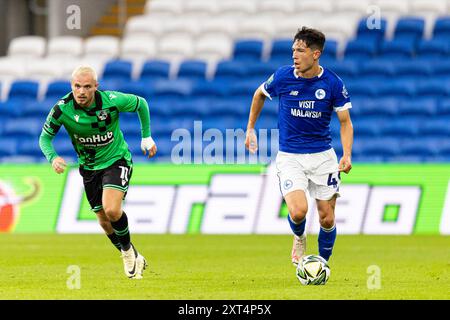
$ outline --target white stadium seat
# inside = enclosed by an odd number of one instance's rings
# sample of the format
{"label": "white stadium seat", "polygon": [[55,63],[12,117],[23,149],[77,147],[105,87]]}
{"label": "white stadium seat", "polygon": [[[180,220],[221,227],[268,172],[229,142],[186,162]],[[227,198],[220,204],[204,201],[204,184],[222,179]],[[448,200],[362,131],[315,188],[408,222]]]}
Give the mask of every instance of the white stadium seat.
{"label": "white stadium seat", "polygon": [[156,14],[172,16],[181,14],[183,10],[183,1],[181,0],[151,0],[146,2],[146,5],[144,10],[146,15],[147,14]]}
{"label": "white stadium seat", "polygon": [[276,0],[263,0],[258,3],[257,12],[257,16],[266,16],[274,18],[282,18],[286,16],[292,15],[295,11],[296,7],[295,4],[295,0],[282,0],[284,1]]}
{"label": "white stadium seat", "polygon": [[201,21],[197,18],[188,18],[180,17],[180,18],[167,21],[161,36],[162,38],[171,34],[183,33],[187,33],[192,34],[190,35],[194,37],[199,33],[201,29]]}
{"label": "white stadium seat", "polygon": [[27,61],[25,65],[25,74],[26,78],[36,80],[43,80],[47,81],[59,78],[62,78],[61,64],[65,63],[61,60],[56,60],[51,57],[43,59],[38,59]]}
{"label": "white stadium seat", "polygon": [[232,0],[228,0],[226,1],[222,1],[218,2],[218,14],[222,16],[231,16],[235,17],[244,16],[249,16],[257,13],[256,8],[256,2],[252,1]]}
{"label": "white stadium seat", "polygon": [[431,38],[432,36],[435,21],[437,17],[446,15],[450,13],[449,11],[450,7],[447,6],[446,0],[435,0],[431,1],[423,0],[412,0],[410,4],[410,14],[416,16],[420,16],[424,17],[425,21],[425,29],[424,34],[425,38]]}
{"label": "white stadium seat", "polygon": [[297,0],[296,11],[298,13],[314,15],[318,15],[327,14],[331,13],[333,10],[333,2],[330,0]]}
{"label": "white stadium seat", "polygon": [[304,26],[309,27],[315,27],[315,24],[317,24],[317,20],[315,20],[310,16],[306,14],[300,14],[302,15],[297,15],[286,18],[274,24],[274,28],[275,32],[274,33],[274,39],[293,39],[298,29]]}
{"label": "white stadium seat", "polygon": [[178,61],[192,57],[194,49],[193,41],[189,33],[181,33],[179,34],[174,34],[160,39],[158,45],[156,57],[158,58],[173,61]]}
{"label": "white stadium seat", "polygon": [[151,36],[147,35],[138,35],[136,36],[128,36],[123,38],[121,42],[121,46],[120,57],[125,60],[140,61],[149,59],[155,56],[157,51],[156,42],[155,38]]}
{"label": "white stadium seat", "polygon": [[227,34],[223,33],[217,33],[213,32],[211,33],[205,33],[195,41],[194,48],[194,54],[195,58],[204,60],[209,61],[215,61],[223,59],[227,59],[231,56],[233,48],[233,41]]}
{"label": "white stadium seat", "polygon": [[367,0],[340,0],[335,2],[335,11],[338,13],[353,14],[358,16],[359,18],[368,14],[369,14],[368,9],[374,2],[375,1]]}
{"label": "white stadium seat", "polygon": [[167,17],[163,17],[158,15],[137,15],[139,16],[130,17],[126,24],[124,32],[125,36],[149,35],[158,36],[163,32],[163,27],[167,20]]}
{"label": "white stadium seat", "polygon": [[216,1],[210,0],[189,0],[191,1],[187,1],[184,5],[183,12],[183,16],[209,17],[214,15],[217,14],[218,10],[218,6]]}
{"label": "white stadium seat", "polygon": [[225,33],[232,37],[237,33],[238,27],[238,19],[235,17],[218,17],[216,18],[208,19],[201,22],[201,33],[210,33],[212,32]]}
{"label": "white stadium seat", "polygon": [[398,0],[394,1],[390,0],[379,0],[374,4],[379,7],[381,14],[387,21],[387,25],[386,36],[387,39],[392,39],[393,35],[397,21],[399,16],[404,16],[409,14],[410,8],[408,0]]}
{"label": "white stadium seat", "polygon": [[44,37],[36,36],[23,36],[12,39],[9,45],[8,50],[8,55],[12,57],[23,58],[35,58],[44,56],[46,49],[46,40]]}
{"label": "white stadium seat", "polygon": [[251,18],[244,21],[240,23],[235,37],[240,39],[245,38],[251,38],[263,40],[269,40],[273,38],[275,29],[273,20],[267,17],[261,18],[255,17],[257,18]]}
{"label": "white stadium seat", "polygon": [[85,39],[85,53],[83,57],[85,59],[98,59],[103,61],[111,59],[118,57],[120,50],[119,42],[119,38],[112,36],[93,36]]}
{"label": "white stadium seat", "polygon": [[76,57],[82,55],[84,51],[84,43],[82,38],[77,36],[57,36],[59,37],[50,38],[48,41],[47,57],[52,57],[57,59],[61,58],[62,59],[69,57]]}

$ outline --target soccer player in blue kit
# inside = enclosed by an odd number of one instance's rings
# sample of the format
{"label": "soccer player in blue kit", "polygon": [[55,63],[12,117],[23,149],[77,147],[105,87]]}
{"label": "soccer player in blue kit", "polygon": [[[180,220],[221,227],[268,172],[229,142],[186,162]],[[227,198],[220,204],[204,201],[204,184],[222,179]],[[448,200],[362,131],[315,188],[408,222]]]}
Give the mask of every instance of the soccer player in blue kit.
{"label": "soccer player in blue kit", "polygon": [[[306,238],[305,229],[308,206],[306,190],[316,202],[321,226],[318,239],[319,255],[329,261],[336,238],[335,211],[336,198],[339,197],[340,171],[347,173],[352,169],[351,158],[353,139],[353,128],[349,111],[351,104],[348,93],[342,81],[335,73],[319,65],[319,60],[325,44],[325,35],[317,30],[304,27],[295,34],[292,49],[293,65],[282,66],[264,83],[255,91],[250,110],[245,143],[251,153],[255,153],[258,147],[256,134],[254,128],[266,98],[279,97],[278,127],[279,131],[279,151],[276,158],[276,165],[281,191],[289,211],[288,221],[294,235],[291,258],[293,264],[297,265],[306,252]],[[337,114],[340,124],[340,131],[343,155],[339,162],[331,144],[330,123],[333,110]]]}

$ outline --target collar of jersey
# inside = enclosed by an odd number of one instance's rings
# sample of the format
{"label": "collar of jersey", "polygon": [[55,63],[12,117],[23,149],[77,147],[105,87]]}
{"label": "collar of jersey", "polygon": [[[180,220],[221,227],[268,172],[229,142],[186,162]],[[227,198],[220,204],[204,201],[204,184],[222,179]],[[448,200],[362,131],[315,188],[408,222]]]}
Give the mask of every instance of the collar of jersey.
{"label": "collar of jersey", "polygon": [[319,78],[323,75],[324,71],[323,67],[319,65],[320,70],[321,70],[319,74],[317,76],[310,78],[305,78],[298,76],[297,75],[295,70],[295,66],[293,69],[293,74],[296,79],[309,80],[313,80]]}
{"label": "collar of jersey", "polygon": [[74,108],[78,110],[82,110],[89,113],[97,111],[102,109],[102,99],[100,94],[98,90],[95,93],[95,107],[91,109],[87,110],[87,109],[80,106],[76,101],[73,96],[73,93],[71,93],[71,97],[73,100]]}

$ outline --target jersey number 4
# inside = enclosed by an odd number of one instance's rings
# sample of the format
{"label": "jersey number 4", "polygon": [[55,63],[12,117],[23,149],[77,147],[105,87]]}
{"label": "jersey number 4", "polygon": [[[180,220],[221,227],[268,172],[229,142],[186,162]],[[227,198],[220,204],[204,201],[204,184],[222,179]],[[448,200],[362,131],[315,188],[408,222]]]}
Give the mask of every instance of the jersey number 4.
{"label": "jersey number 4", "polygon": [[340,172],[338,172],[337,175],[337,179],[334,177],[333,176],[337,174],[335,173],[333,173],[329,174],[327,184],[329,186],[334,186],[332,187],[336,188],[338,184],[338,181],[340,181]]}

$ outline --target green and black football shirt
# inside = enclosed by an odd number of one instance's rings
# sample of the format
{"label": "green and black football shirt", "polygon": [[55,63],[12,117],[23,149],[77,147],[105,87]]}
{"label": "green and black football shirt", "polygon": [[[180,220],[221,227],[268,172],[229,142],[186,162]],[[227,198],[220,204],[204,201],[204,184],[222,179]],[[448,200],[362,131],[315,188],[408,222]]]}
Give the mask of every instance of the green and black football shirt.
{"label": "green and black football shirt", "polygon": [[50,163],[58,156],[52,144],[52,140],[62,125],[67,130],[78,157],[78,164],[87,170],[100,170],[108,167],[123,157],[131,165],[131,154],[119,126],[119,112],[138,112],[141,128],[142,139],[150,136],[150,118],[148,106],[146,100],[135,95],[112,91],[104,91],[96,90],[93,104],[89,107],[82,107],[77,104],[72,93],[67,94],[52,108],[43,127],[39,141],[41,149]]}

